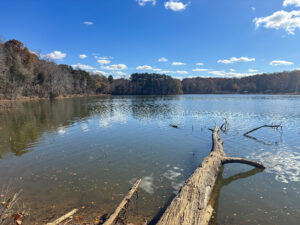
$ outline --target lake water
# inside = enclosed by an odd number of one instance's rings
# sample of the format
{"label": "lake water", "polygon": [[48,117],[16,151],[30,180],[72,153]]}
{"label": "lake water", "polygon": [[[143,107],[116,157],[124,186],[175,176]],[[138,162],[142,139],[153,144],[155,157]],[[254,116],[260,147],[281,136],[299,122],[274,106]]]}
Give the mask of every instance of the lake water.
{"label": "lake water", "polygon": [[[224,141],[224,149],[228,156],[244,157],[262,162],[269,168],[262,172],[247,165],[233,164],[226,165],[218,181],[218,189],[220,193],[216,201],[215,208],[217,212],[211,224],[300,224],[300,96],[236,95],[184,95],[182,96],[115,96],[65,99],[50,101],[46,100],[12,103],[12,109],[0,110],[0,188],[9,185],[12,191],[22,190],[22,200],[30,210],[30,217],[25,220],[25,224],[41,223],[54,219],[75,208],[80,208],[80,216],[93,221],[98,216],[112,213],[137,178],[143,178],[138,196],[130,203],[127,216],[131,221],[155,220],[174,196],[184,182],[199,165],[204,157],[209,154],[211,147],[211,132],[207,129],[223,123],[225,117],[229,124],[228,133],[221,133],[221,137]],[[252,134],[252,138],[243,137],[243,133],[251,129],[266,124],[282,124],[282,130],[263,128]],[[170,124],[178,125],[179,129],[172,128]]]}

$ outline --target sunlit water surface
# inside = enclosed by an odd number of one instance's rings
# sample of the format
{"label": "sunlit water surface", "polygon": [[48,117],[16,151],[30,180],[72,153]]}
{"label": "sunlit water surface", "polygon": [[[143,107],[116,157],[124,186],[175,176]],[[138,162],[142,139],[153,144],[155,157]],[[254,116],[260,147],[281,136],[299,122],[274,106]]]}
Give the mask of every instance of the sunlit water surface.
{"label": "sunlit water surface", "polygon": [[[300,224],[300,96],[224,95],[184,95],[180,96],[135,96],[84,98],[79,98],[48,101],[16,102],[11,109],[0,111],[0,187],[9,185],[14,192],[22,189],[22,200],[30,210],[30,216],[25,222],[29,224],[51,220],[74,208],[82,207],[80,213],[86,219],[92,220],[97,217],[113,211],[137,178],[143,178],[138,197],[129,204],[128,217],[140,222],[145,218],[150,221],[157,218],[182,185],[209,152],[211,148],[211,132],[207,129],[222,124],[225,117],[229,124],[228,132],[221,134],[227,155],[253,159],[264,163],[269,168],[263,172],[244,165],[234,164],[226,165],[218,181],[220,194],[217,199],[215,206],[217,212],[212,223],[227,224]],[[282,124],[282,130],[262,129],[252,134],[252,138],[243,137],[243,132],[265,124]],[[177,124],[180,129],[174,129],[170,124]]]}

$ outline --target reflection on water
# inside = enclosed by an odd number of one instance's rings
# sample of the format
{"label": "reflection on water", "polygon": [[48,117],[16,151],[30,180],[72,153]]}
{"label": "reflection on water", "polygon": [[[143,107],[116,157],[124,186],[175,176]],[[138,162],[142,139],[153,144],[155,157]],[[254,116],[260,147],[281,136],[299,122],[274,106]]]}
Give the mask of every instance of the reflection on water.
{"label": "reflection on water", "polygon": [[211,225],[216,224],[218,224],[218,219],[219,201],[219,197],[223,186],[224,187],[229,185],[233,182],[240,179],[244,179],[255,175],[264,171],[261,169],[255,168],[251,170],[244,172],[239,173],[228,178],[225,178],[224,180],[223,175],[224,167],[222,167],[217,179],[210,202],[209,204],[213,206],[215,212],[210,222]]}
{"label": "reflection on water", "polygon": [[[8,183],[17,190],[23,189],[24,200],[31,210],[31,217],[24,223],[31,224],[53,218],[73,208],[81,207],[81,213],[84,217],[93,219],[97,216],[112,212],[137,178],[142,178],[139,196],[135,208],[131,210],[134,217],[141,222],[145,217],[149,221],[158,215],[211,149],[211,132],[207,129],[223,123],[225,117],[229,124],[227,132],[222,134],[225,152],[230,156],[246,157],[260,161],[267,165],[268,169],[261,173],[255,170],[247,172],[249,168],[242,165],[226,165],[221,182],[217,203],[218,211],[214,221],[219,224],[275,224],[297,224],[300,205],[299,194],[300,182],[300,96],[212,95],[185,95],[183,96],[116,96],[66,99],[53,101],[15,102],[12,109],[0,111],[0,186]],[[254,139],[245,138],[242,134],[255,127],[271,123],[284,125],[282,133],[269,129],[255,131]],[[170,124],[178,125],[179,129],[171,128]],[[242,177],[248,179],[236,179]]]}
{"label": "reflection on water", "polygon": [[286,146],[281,148],[275,152],[270,152],[262,150],[255,153],[250,158],[254,158],[262,162],[266,165],[268,169],[266,171],[270,173],[274,173],[275,175],[275,179],[280,182],[286,183],[293,182],[300,182],[300,151],[293,151],[288,147]]}

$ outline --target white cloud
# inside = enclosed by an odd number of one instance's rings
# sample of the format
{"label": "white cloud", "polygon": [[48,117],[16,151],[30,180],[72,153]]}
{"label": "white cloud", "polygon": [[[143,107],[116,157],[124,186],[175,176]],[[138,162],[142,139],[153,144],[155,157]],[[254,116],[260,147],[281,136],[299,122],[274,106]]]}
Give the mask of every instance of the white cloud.
{"label": "white cloud", "polygon": [[300,10],[294,10],[290,12],[289,12],[283,10],[275,12],[271,15],[266,17],[262,17],[256,18],[252,21],[255,23],[257,29],[261,26],[262,26],[268,29],[277,29],[275,30],[283,29],[289,34],[296,34],[294,33],[296,29],[296,28],[300,28]]}
{"label": "white cloud", "polygon": [[106,75],[107,75],[109,74],[103,71],[98,70],[94,70],[93,72],[92,70],[92,73],[105,76]]}
{"label": "white cloud", "polygon": [[114,70],[113,75],[123,76],[127,76],[128,74],[121,71],[115,71]]}
{"label": "white cloud", "polygon": [[221,71],[213,71],[207,72],[212,75],[224,77],[228,77],[239,78],[247,76],[252,76],[256,74],[254,73],[245,73],[231,72],[227,72],[223,70]]}
{"label": "white cloud", "polygon": [[139,66],[135,68],[138,70],[152,70],[153,68],[152,67],[148,65],[143,65],[145,66]]}
{"label": "white cloud", "polygon": [[178,0],[170,0],[164,3],[166,9],[169,9],[173,11],[181,11],[186,9],[186,8],[189,4],[190,3],[185,4],[181,2]]}
{"label": "white cloud", "polygon": [[225,59],[216,61],[219,63],[227,64],[231,64],[239,62],[250,62],[255,61],[255,58],[242,57],[238,58],[236,57],[232,57],[229,59]]}
{"label": "white cloud", "polygon": [[55,51],[53,52],[48,54],[43,57],[45,57],[51,59],[56,59],[60,60],[66,57],[68,55],[65,53],[60,52],[62,51]]}
{"label": "white cloud", "polygon": [[186,71],[176,71],[177,74],[188,74],[188,72]]}
{"label": "white cloud", "polygon": [[175,72],[167,70],[163,70],[159,72],[162,74],[168,74],[175,73]]}
{"label": "white cloud", "polygon": [[198,66],[203,66],[205,64],[203,63],[199,62],[195,64]]}
{"label": "white cloud", "polygon": [[211,71],[207,73],[218,76],[224,76],[225,75],[225,71]]}
{"label": "white cloud", "polygon": [[185,78],[178,76],[173,76],[172,78],[180,80],[183,80]]}
{"label": "white cloud", "polygon": [[88,70],[94,70],[95,68],[91,66],[78,63],[78,64],[73,65],[71,66],[77,69]]}
{"label": "white cloud", "polygon": [[87,55],[83,54],[82,54],[78,56],[80,57],[79,58],[83,59],[87,58]]}
{"label": "white cloud", "polygon": [[275,66],[283,66],[292,65],[295,63],[291,62],[282,60],[274,60],[270,62],[270,65]]}
{"label": "white cloud", "polygon": [[167,58],[163,57],[162,57],[158,59],[158,62],[167,62],[169,60]]}
{"label": "white cloud", "polygon": [[175,66],[180,66],[187,65],[185,63],[181,62],[173,62],[172,65]]}
{"label": "white cloud", "polygon": [[100,67],[105,70],[123,70],[127,69],[127,66],[124,64],[117,64],[113,65],[105,66]]}
{"label": "white cloud", "polygon": [[300,7],[300,0],[284,0],[283,5],[285,7],[290,6],[288,5],[293,5],[297,7]]}
{"label": "white cloud", "polygon": [[255,69],[248,69],[248,72],[251,73],[257,73],[259,71]]}
{"label": "white cloud", "polygon": [[197,72],[201,72],[208,71],[208,69],[200,68],[195,68],[197,69],[193,69],[192,71]]}
{"label": "white cloud", "polygon": [[111,61],[107,59],[100,59],[96,61],[101,65],[104,65],[112,63],[111,62]]}
{"label": "white cloud", "polygon": [[149,70],[157,72],[161,72],[162,70],[158,68],[153,68],[152,66],[146,65],[142,65],[144,66],[139,66],[135,68],[138,70]]}
{"label": "white cloud", "polygon": [[235,72],[235,69],[232,68],[228,69],[232,72]]}
{"label": "white cloud", "polygon": [[136,0],[140,6],[144,6],[148,3],[152,3],[152,5],[156,5],[156,0]]}
{"label": "white cloud", "polygon": [[106,60],[110,59],[110,60],[114,58],[111,56],[106,57],[108,56],[100,56],[102,57],[95,55],[94,58],[97,59],[103,60],[107,59]]}
{"label": "white cloud", "polygon": [[37,56],[41,56],[41,54],[31,50],[29,50],[29,52]]}
{"label": "white cloud", "polygon": [[94,25],[94,23],[90,21],[86,21],[82,23],[86,25],[89,26]]}
{"label": "white cloud", "polygon": [[251,7],[252,11],[255,11],[257,9],[255,7]]}

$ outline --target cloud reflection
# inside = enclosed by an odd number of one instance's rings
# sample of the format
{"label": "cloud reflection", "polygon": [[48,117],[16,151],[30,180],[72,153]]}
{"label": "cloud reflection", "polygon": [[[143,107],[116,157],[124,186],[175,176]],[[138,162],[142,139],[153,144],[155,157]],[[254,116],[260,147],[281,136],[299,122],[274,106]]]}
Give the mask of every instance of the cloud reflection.
{"label": "cloud reflection", "polygon": [[275,152],[266,152],[263,150],[259,152],[255,153],[252,154],[251,158],[257,159],[257,160],[262,162],[263,163],[267,166],[267,168],[266,172],[273,173],[275,174],[275,179],[280,182],[286,183],[293,182],[299,182],[300,180],[300,155],[298,152],[294,152],[290,149],[288,147],[284,147],[279,150]]}

